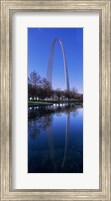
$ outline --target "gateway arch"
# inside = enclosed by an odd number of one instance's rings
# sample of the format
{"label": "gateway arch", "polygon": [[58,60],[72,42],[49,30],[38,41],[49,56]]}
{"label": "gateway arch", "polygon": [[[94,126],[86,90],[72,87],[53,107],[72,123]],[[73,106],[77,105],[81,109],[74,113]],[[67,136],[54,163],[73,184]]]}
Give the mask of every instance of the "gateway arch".
{"label": "gateway arch", "polygon": [[[65,78],[66,85],[68,92],[70,89],[69,80],[68,71],[68,67],[66,57],[65,50],[62,42],[61,39],[57,38],[56,37],[53,41],[50,51],[49,59],[48,64],[46,76],[46,78],[51,84],[52,82],[52,77],[53,65],[54,53],[54,49],[57,42],[60,44],[62,52],[64,66]],[[59,72],[59,69],[58,70]]]}

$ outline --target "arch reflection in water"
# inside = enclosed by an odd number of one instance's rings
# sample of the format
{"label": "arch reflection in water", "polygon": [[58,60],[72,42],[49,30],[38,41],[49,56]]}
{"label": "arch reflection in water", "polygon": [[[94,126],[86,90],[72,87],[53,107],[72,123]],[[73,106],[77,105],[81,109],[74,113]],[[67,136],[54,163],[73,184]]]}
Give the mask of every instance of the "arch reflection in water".
{"label": "arch reflection in water", "polygon": [[67,105],[67,106],[54,106],[42,108],[35,108],[29,109],[29,126],[28,131],[29,129],[28,146],[28,172],[31,173],[64,173],[64,172],[68,173],[72,172],[73,173],[83,173],[83,132],[82,107],[80,106]]}
{"label": "arch reflection in water", "polygon": [[[53,165],[54,171],[55,172],[57,172],[57,166],[55,158],[55,150],[54,146],[53,133],[52,127],[51,126],[47,129],[48,139],[49,147],[50,157]],[[62,162],[60,166],[62,168],[64,167],[65,159],[66,161],[66,156],[68,145],[69,133],[70,119],[70,113],[67,113],[66,116],[66,126],[65,141],[65,145],[63,158]]]}

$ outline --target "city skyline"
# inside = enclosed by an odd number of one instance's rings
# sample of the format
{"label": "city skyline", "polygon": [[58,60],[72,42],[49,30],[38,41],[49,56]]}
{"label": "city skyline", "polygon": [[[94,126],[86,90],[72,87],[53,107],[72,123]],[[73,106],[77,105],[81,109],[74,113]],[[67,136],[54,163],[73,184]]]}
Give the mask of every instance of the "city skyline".
{"label": "city skyline", "polygon": [[[28,28],[28,74],[29,76],[32,71],[36,71],[42,77],[46,77],[46,75],[48,63],[49,58],[50,50],[52,43],[55,38],[60,38],[64,46],[67,61],[68,67],[69,80],[70,84],[70,89],[74,87],[78,90],[79,93],[83,93],[83,28]],[[59,43],[57,43],[54,50],[53,72],[52,79],[52,86],[54,89],[61,88],[62,90],[66,89],[65,80],[64,68],[62,51]]]}

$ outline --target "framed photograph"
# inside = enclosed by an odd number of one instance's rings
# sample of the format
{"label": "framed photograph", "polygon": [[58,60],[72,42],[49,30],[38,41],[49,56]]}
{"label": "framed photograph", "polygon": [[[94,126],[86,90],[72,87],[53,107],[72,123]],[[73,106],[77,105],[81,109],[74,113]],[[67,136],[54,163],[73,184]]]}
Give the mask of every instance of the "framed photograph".
{"label": "framed photograph", "polygon": [[[83,173],[83,105],[82,82],[82,75],[83,71],[82,64],[83,55],[82,51],[83,47],[82,43],[83,41],[83,28],[28,28],[28,69],[29,73],[28,80],[28,133],[29,131],[28,140],[29,141],[28,148],[28,173]],[[65,48],[63,44],[62,39],[69,47],[67,53],[70,56],[72,48],[72,53],[75,52],[75,59],[72,54],[72,63],[70,69],[67,63]],[[79,83],[79,87],[78,91],[73,85]],[[62,50],[62,52],[59,51],[59,46],[55,47],[58,42]],[[79,63],[75,64],[76,67],[74,71],[74,61],[79,61]],[[48,64],[46,65],[48,56],[47,52],[51,52],[49,54]],[[77,136],[75,136],[75,140],[73,139],[74,135],[74,130],[76,134],[77,129]],[[53,42],[50,49],[50,44],[51,40]],[[60,55],[63,57],[63,61],[61,60]],[[38,62],[33,65],[33,61]],[[74,72],[75,70],[75,80],[74,78]],[[33,66],[38,66],[34,69]],[[42,59],[44,54],[44,61]],[[45,43],[49,41],[49,44]],[[53,60],[56,62],[53,64]],[[57,75],[59,70],[59,76]],[[73,83],[74,79],[76,83]],[[69,86],[71,82],[72,86]],[[70,149],[71,146],[74,149]],[[78,50],[76,53],[76,48]],[[63,64],[63,69],[61,68]],[[78,72],[78,77],[76,74]]]}
{"label": "framed photograph", "polygon": [[110,37],[111,33],[111,1],[106,0],[70,1],[66,0],[64,1],[20,0],[22,1],[14,0],[0,0],[1,6],[1,69],[0,77],[1,83],[1,106],[0,113],[1,123],[0,127],[1,131],[0,145],[1,155],[1,201],[18,200],[59,200],[83,200],[81,201],[92,200],[111,201],[111,160],[111,155],[110,148],[111,142],[110,135],[111,131],[110,118],[111,111],[110,98],[111,74],[110,70],[111,60],[111,41]]}

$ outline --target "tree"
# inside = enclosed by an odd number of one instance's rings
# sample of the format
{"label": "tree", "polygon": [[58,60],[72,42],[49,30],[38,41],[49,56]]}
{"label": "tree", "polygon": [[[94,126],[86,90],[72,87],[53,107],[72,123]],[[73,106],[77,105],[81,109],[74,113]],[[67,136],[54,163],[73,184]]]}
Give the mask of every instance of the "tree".
{"label": "tree", "polygon": [[77,94],[77,90],[74,86],[71,90],[72,92]]}
{"label": "tree", "polygon": [[44,77],[41,81],[41,86],[42,96],[43,98],[47,98],[51,97],[52,93],[52,86],[50,82],[45,78]]}
{"label": "tree", "polygon": [[28,97],[30,101],[30,98],[34,100],[41,99],[51,98],[51,99],[53,98],[54,99],[58,98],[59,102],[60,100],[64,100],[64,98],[68,98],[66,99],[68,100],[78,99],[83,100],[83,97],[81,93],[80,95],[74,87],[69,91],[70,90],[62,90],[59,88],[55,90],[52,89],[52,84],[45,78],[41,78],[39,74],[35,71],[31,72],[29,77],[28,78]]}
{"label": "tree", "polygon": [[67,90],[65,90],[65,98],[67,98],[69,100],[71,97],[71,92]]}
{"label": "tree", "polygon": [[41,87],[44,89],[52,89],[52,86],[50,82],[45,78],[44,77],[41,81]]}
{"label": "tree", "polygon": [[35,86],[39,85],[41,83],[41,79],[40,75],[37,75],[39,74],[35,71],[34,71],[30,73],[30,77],[28,78],[28,82],[31,82],[29,83]]}
{"label": "tree", "polygon": [[61,93],[61,89],[59,88],[55,90],[55,94],[58,98],[59,102],[60,101]]}
{"label": "tree", "polygon": [[36,97],[36,87],[29,83],[28,84],[28,95],[29,101],[31,97],[34,101],[34,97]]}

